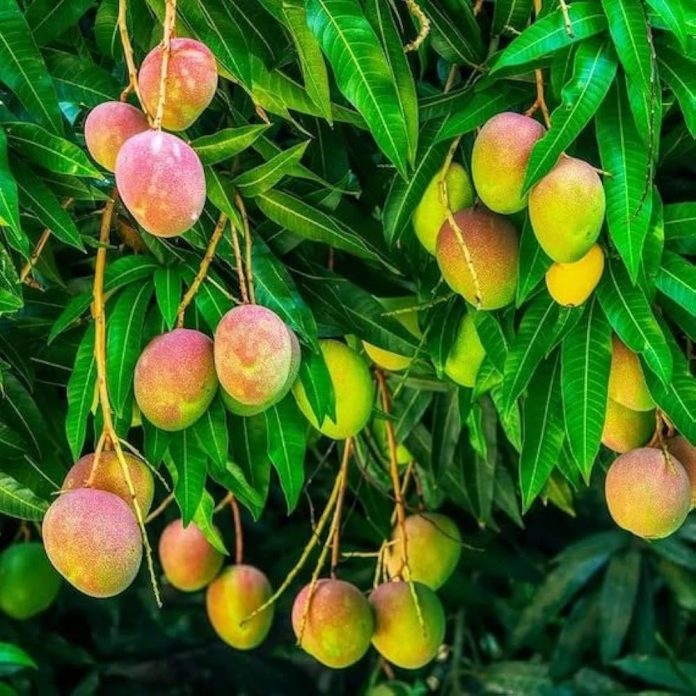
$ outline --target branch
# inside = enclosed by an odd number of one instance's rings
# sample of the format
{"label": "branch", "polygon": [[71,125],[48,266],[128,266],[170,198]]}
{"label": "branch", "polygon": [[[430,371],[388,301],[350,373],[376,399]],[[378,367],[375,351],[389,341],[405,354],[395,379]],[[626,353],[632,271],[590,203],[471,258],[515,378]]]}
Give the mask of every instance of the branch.
{"label": "branch", "polygon": [[248,217],[246,208],[242,198],[237,192],[234,198],[236,206],[241,214],[243,226],[243,230],[245,242],[245,254],[246,278],[249,301],[253,304],[255,303],[254,283],[253,279],[252,258],[252,240]]}
{"label": "branch", "polygon": [[136,64],[135,66],[134,54],[128,31],[127,20],[127,0],[119,0],[118,9],[118,17],[117,21],[126,64],[129,78],[129,83],[120,96],[121,101],[125,101],[132,90],[136,94],[142,110],[149,120],[150,116],[144,103],[139,87]]}
{"label": "branch", "polygon": [[183,327],[185,311],[195,296],[200,286],[205,279],[210,265],[214,259],[217,246],[223,234],[227,219],[226,214],[221,214],[219,218],[216,226],[212,234],[204,256],[201,262],[198,272],[191,285],[184,296],[177,310],[177,328]]}
{"label": "branch", "polygon": [[409,11],[416,21],[419,27],[419,32],[415,39],[404,46],[404,51],[409,52],[416,51],[426,39],[430,31],[430,20],[420,6],[413,0],[404,0]]}
{"label": "branch", "polygon": [[231,230],[232,244],[234,252],[236,269],[238,277],[241,297],[243,304],[249,304],[249,296],[247,288],[247,283],[238,236],[237,228],[233,219],[231,222]]}
{"label": "branch", "polygon": [[166,0],[162,47],[162,59],[160,73],[158,100],[155,116],[151,126],[156,130],[161,130],[166,98],[166,87],[171,49],[171,40],[174,29],[176,18],[176,0]]}

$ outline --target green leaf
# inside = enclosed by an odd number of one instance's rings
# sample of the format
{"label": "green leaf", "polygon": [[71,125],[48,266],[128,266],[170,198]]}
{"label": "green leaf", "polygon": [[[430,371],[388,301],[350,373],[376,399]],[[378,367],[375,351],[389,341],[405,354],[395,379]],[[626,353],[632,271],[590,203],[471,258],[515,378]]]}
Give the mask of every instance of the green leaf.
{"label": "green leaf", "polygon": [[524,186],[527,190],[553,169],[562,153],[574,142],[593,116],[606,96],[615,77],[617,66],[615,55],[610,42],[606,38],[598,37],[584,41],[575,53],[572,79],[563,88],[561,95],[561,103],[551,116],[551,126],[545,135],[537,142],[532,151],[526,173]]}
{"label": "green leaf", "polygon": [[511,29],[517,31],[524,29],[532,11],[533,0],[498,0],[494,5],[494,10],[493,21],[491,29],[494,35],[500,35]]}
{"label": "green leaf", "polygon": [[11,257],[4,246],[0,245],[0,312],[12,312],[20,309],[23,305],[22,293],[20,280]]}
{"label": "green leaf", "polygon": [[13,122],[4,124],[10,145],[16,149],[30,161],[51,172],[93,178],[103,180],[102,175],[92,164],[85,152],[76,145],[61,137],[50,133],[40,126],[32,123]]}
{"label": "green leaf", "polygon": [[17,97],[30,114],[54,133],[62,133],[63,127],[61,114],[55,89],[42,57],[34,40],[27,22],[15,0],[4,0],[0,6],[0,82],[4,83]]}
{"label": "green leaf", "polygon": [[199,444],[191,428],[172,434],[169,450],[170,457],[176,468],[177,478],[174,489],[175,497],[180,509],[184,526],[188,525],[192,520],[197,510],[203,496],[206,473],[206,454]]}
{"label": "green leaf", "polygon": [[61,241],[80,250],[84,251],[84,247],[80,233],[72,217],[65,209],[57,198],[39,177],[35,175],[31,169],[23,163],[15,162],[14,167],[17,183],[19,187],[21,201],[24,207],[33,212],[41,223],[55,235]]}
{"label": "green leaf", "polygon": [[437,142],[448,140],[470,132],[480,126],[491,117],[518,105],[528,97],[528,90],[524,90],[517,86],[507,85],[505,89],[501,89],[500,84],[496,82],[494,85],[473,94],[460,107],[449,114],[448,118],[437,136]]}
{"label": "green leaf", "polygon": [[247,87],[251,86],[251,69],[250,56],[245,38],[240,28],[226,13],[222,6],[200,0],[179,0],[177,10],[184,22],[203,43],[211,50],[219,64],[229,76]]}
{"label": "green leaf", "polygon": [[153,285],[148,279],[144,283],[131,285],[120,293],[109,312],[107,328],[106,365],[110,400],[116,415],[120,417],[131,407],[133,396],[133,377],[136,363],[140,355],[146,312],[152,295]]}
{"label": "green leaf", "polygon": [[296,405],[293,397],[289,394],[279,403],[271,407],[264,412],[267,423],[268,449],[268,456],[279,477],[281,485],[286,501],[289,514],[295,509],[304,484],[304,461],[306,446],[306,422]]}
{"label": "green leaf", "polygon": [[560,307],[544,293],[533,300],[522,318],[518,332],[505,360],[503,389],[505,409],[509,410],[528,384],[536,367],[545,355],[547,355],[573,311]]}
{"label": "green leaf", "polygon": [[650,184],[652,167],[648,150],[636,128],[628,106],[624,88],[617,81],[597,112],[596,123],[597,137],[603,169],[611,174],[604,181],[607,204],[606,214],[610,237],[618,250],[634,282],[638,277],[643,247],[650,223],[652,203]]}
{"label": "green leaf", "polygon": [[429,329],[426,335],[425,347],[432,360],[438,375],[441,376],[447,359],[456,339],[460,324],[466,310],[465,304],[460,298],[452,297],[448,301],[438,303],[428,312],[425,324]]}
{"label": "green leaf", "polygon": [[358,0],[307,0],[306,4],[308,25],[318,39],[323,51],[332,67],[338,87],[347,100],[362,114],[379,147],[394,164],[401,175],[406,177],[409,157],[409,131],[403,117],[403,111],[398,93],[394,85],[390,66],[377,37],[365,16]]}
{"label": "green leaf", "polygon": [[175,324],[177,317],[177,312],[181,298],[181,285],[182,279],[179,266],[160,268],[156,269],[153,279],[157,303],[168,329],[172,330]]}
{"label": "green leaf", "polygon": [[172,437],[172,433],[158,429],[150,423],[146,419],[142,419],[142,427],[144,435],[144,448],[143,450],[146,460],[155,467],[159,466],[168,450]]}
{"label": "green leaf", "polygon": [[106,71],[88,60],[74,56],[66,52],[50,50],[46,52],[46,64],[55,84],[60,100],[91,107],[95,107],[105,101],[118,99],[121,88],[117,80]]}
{"label": "green leaf", "polygon": [[646,0],[647,4],[662,20],[669,29],[677,38],[683,50],[687,47],[687,28],[684,10],[681,0]]}
{"label": "green leaf", "polygon": [[475,311],[474,316],[477,332],[488,357],[490,358],[495,368],[498,372],[503,373],[508,353],[510,349],[510,343],[509,339],[495,315],[487,311]]}
{"label": "green leaf", "polygon": [[292,147],[269,160],[263,164],[248,170],[236,177],[232,182],[243,197],[255,197],[271,189],[284,178],[301,159],[309,143],[307,140]]}
{"label": "green leaf", "polygon": [[223,129],[213,134],[199,137],[192,141],[191,145],[198,155],[204,165],[213,165],[231,158],[241,153],[249,147],[269,128],[269,124],[262,124]]}
{"label": "green leaf", "polygon": [[670,689],[670,693],[678,692],[683,693],[692,693],[696,687],[696,664],[691,662],[676,661],[672,658],[666,658],[647,655],[630,655],[611,663],[615,668],[626,674],[649,684]]}
{"label": "green leaf", "polygon": [[611,328],[596,299],[592,300],[584,315],[573,329],[567,334],[562,343],[562,387],[565,424],[569,448],[586,482],[589,482],[593,464],[598,453],[605,419],[608,389],[608,381],[611,362]]}
{"label": "green leaf", "polygon": [[522,230],[520,241],[520,252],[518,266],[518,281],[516,293],[516,307],[521,306],[536,288],[552,264],[552,260],[545,254],[538,242],[530,224],[529,216],[526,216]]}
{"label": "green leaf", "polygon": [[664,384],[668,384],[672,376],[672,356],[664,335],[654,316],[645,296],[640,288],[632,285],[626,272],[621,264],[613,260],[609,260],[597,292],[601,306],[614,330],[625,344],[631,350],[644,356],[650,368]]}
{"label": "green leaf", "polygon": [[25,14],[26,20],[33,34],[34,39],[39,46],[47,45],[66,31],[77,24],[82,16],[95,4],[95,0],[33,0]]}
{"label": "green leaf", "polygon": [[318,347],[318,332],[315,320],[308,306],[298,291],[294,281],[281,261],[277,259],[265,243],[258,235],[253,238],[252,255],[252,265],[254,272],[254,284],[257,302],[273,310],[306,342],[316,350]]}
{"label": "green leaf", "polygon": [[8,475],[0,472],[0,513],[16,518],[35,521],[41,520],[48,507],[48,502],[40,498],[30,490],[19,483],[15,479]]}
{"label": "green leaf", "polygon": [[[243,480],[254,493],[254,497],[258,502],[257,511],[263,508],[269,492],[271,464],[268,454],[267,419],[265,412],[251,417],[230,417],[230,441],[235,461],[243,471]],[[236,495],[240,491],[231,488]]]}
{"label": "green leaf", "polygon": [[455,388],[442,393],[436,394],[433,400],[431,432],[432,436],[431,458],[430,465],[435,474],[436,478],[441,479],[453,462],[456,448],[459,440],[462,428],[462,419],[460,415],[459,390]]}
{"label": "green leaf", "polygon": [[426,15],[430,21],[431,25],[433,48],[444,58],[451,63],[479,67],[485,53],[478,25],[470,4],[462,0],[424,0],[422,5]]}
{"label": "green leaf", "polygon": [[258,196],[255,203],[269,219],[305,239],[326,244],[364,258],[374,260],[382,260],[381,254],[346,223],[336,217],[323,212],[319,209],[306,203],[294,195],[278,190],[270,190]]}
{"label": "green leaf", "polygon": [[323,356],[320,350],[305,353],[302,357],[298,378],[303,387],[312,410],[316,414],[318,422],[323,422],[326,417],[335,421],[335,394],[332,380]]}
{"label": "green leaf", "polygon": [[192,427],[193,432],[200,446],[219,468],[224,468],[228,460],[229,434],[227,424],[226,412],[221,397],[217,396],[203,415]]}
{"label": "green leaf", "polygon": [[309,28],[307,22],[307,14],[303,2],[295,3],[282,2],[282,15],[290,32],[299,60],[305,87],[309,96],[320,111],[321,116],[330,123],[332,122],[332,113],[330,97],[330,88],[327,69],[320,47],[316,38]]}
{"label": "green leaf", "polygon": [[669,204],[664,206],[664,232],[666,245],[675,251],[685,254],[696,254],[696,236],[693,231],[696,224],[696,201]]}
{"label": "green leaf", "polygon": [[663,46],[658,55],[660,73],[676,97],[678,101],[688,128],[692,138],[696,138],[696,71],[694,67],[694,62]]}
{"label": "green leaf", "polygon": [[221,553],[227,555],[228,553],[220,532],[213,520],[215,504],[211,495],[205,490],[204,494],[193,518],[193,522],[203,534],[207,541],[216,549]]}
{"label": "green leaf", "polygon": [[28,244],[21,228],[17,184],[10,168],[7,156],[7,137],[5,131],[0,127],[0,225],[9,229],[9,233],[14,242],[13,246],[19,245],[19,249],[28,249]]}
{"label": "green leaf", "polygon": [[581,1],[568,4],[568,12],[572,28],[572,35],[567,32],[563,15],[560,9],[556,9],[536,21],[511,42],[499,55],[493,65],[491,73],[495,73],[505,68],[525,66],[572,44],[602,32],[607,28],[607,22],[600,6],[593,2]]}
{"label": "green leaf", "polygon": [[408,139],[408,160],[412,165],[416,160],[419,127],[418,116],[418,103],[414,79],[390,5],[379,0],[367,0],[365,7],[366,15],[385,50],[386,56],[399,97],[399,103],[402,111],[402,115],[407,127]]}
{"label": "green leaf", "polygon": [[543,489],[557,462],[565,437],[560,382],[560,359],[557,355],[538,367],[529,385],[529,390],[522,407],[522,449],[520,455],[520,483],[522,494],[523,510],[528,510],[535,499]]}
{"label": "green leaf", "polygon": [[231,296],[225,293],[217,284],[213,282],[209,274],[205,281],[200,285],[195,298],[195,306],[201,314],[211,331],[214,332],[222,316],[234,306]]}
{"label": "green leaf", "polygon": [[74,461],[80,457],[85,441],[87,423],[92,405],[95,400],[96,376],[96,363],[94,359],[94,346],[95,338],[94,325],[90,324],[80,342],[67,386],[67,411],[65,423],[67,439]]}
{"label": "green leaf", "polygon": [[657,274],[656,283],[657,288],[694,316],[696,316],[696,266],[685,258],[667,250],[662,256],[661,265]]}
{"label": "green leaf", "polygon": [[440,141],[438,137],[445,123],[440,120],[427,122],[421,131],[415,167],[407,180],[395,173],[383,210],[383,228],[386,241],[391,246],[402,237],[421,198],[428,184],[441,168],[449,148],[448,143]]}
{"label": "green leaf", "polygon": [[4,668],[7,666],[14,666],[22,668],[27,667],[27,668],[38,669],[38,667],[32,658],[18,646],[4,642],[0,644],[0,667]]}
{"label": "green leaf", "polygon": [[629,629],[638,592],[641,572],[641,555],[638,550],[633,549],[612,558],[608,566],[602,585],[600,605],[601,609],[599,633],[600,639],[600,652],[603,662],[607,663],[616,658],[620,653],[621,647]]}

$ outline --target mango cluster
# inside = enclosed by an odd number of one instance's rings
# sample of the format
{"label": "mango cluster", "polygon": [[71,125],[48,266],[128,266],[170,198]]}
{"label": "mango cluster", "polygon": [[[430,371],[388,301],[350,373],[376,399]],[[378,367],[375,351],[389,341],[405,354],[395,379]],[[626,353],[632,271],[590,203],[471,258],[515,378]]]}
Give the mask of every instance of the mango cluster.
{"label": "mango cluster", "polygon": [[405,526],[409,570],[402,568],[402,530],[395,527],[386,562],[391,581],[377,585],[367,597],[353,584],[339,579],[321,579],[314,586],[306,585],[297,596],[292,609],[292,625],[300,646],[322,664],[335,669],[351,666],[365,655],[371,644],[389,662],[406,669],[418,669],[434,659],[444,638],[445,616],[443,607],[435,591],[451,576],[459,560],[461,551],[460,533],[453,521],[444,515],[426,513],[408,517]]}
{"label": "mango cluster", "polygon": [[103,450],[95,464],[95,454],[86,455],[76,462],[66,475],[60,494],[47,511],[42,524],[42,534],[45,551],[53,567],[71,584],[83,593],[93,597],[104,598],[120,594],[134,581],[140,567],[143,552],[141,535],[134,507],[135,499],[143,515],[147,515],[152,503],[154,488],[153,475],[145,463],[133,455],[124,453],[124,458],[135,493],[135,498],[131,496],[116,452]]}
{"label": "mango cluster", "polygon": [[[143,105],[149,116],[128,103],[112,101],[101,104],[89,113],[84,126],[86,144],[92,157],[105,168],[113,173],[121,200],[142,228],[156,237],[175,237],[189,230],[200,217],[206,198],[205,178],[202,164],[197,154],[181,137],[149,127],[156,117],[160,98],[160,76],[164,50],[160,46],[152,50],[143,61],[138,79]],[[188,38],[176,38],[171,41],[161,126],[170,131],[183,131],[193,123],[211,102],[217,88],[218,76],[215,60],[209,49],[201,42]]]}
{"label": "mango cluster", "polygon": [[[519,254],[519,235],[514,223],[504,216],[514,215],[528,207],[532,229],[541,247],[553,262],[546,276],[547,288],[553,299],[564,306],[575,306],[585,302],[598,283],[604,269],[604,254],[596,243],[604,220],[605,196],[601,181],[595,169],[583,160],[563,155],[551,171],[526,192],[524,186],[532,150],[545,133],[544,127],[532,117],[507,112],[496,115],[483,125],[474,143],[471,162],[472,183],[465,169],[459,163],[446,163],[428,185],[412,217],[415,233],[427,251],[435,256],[446,284],[478,309],[491,310],[506,306],[514,301],[517,285]],[[475,194],[480,202],[474,205]]]}

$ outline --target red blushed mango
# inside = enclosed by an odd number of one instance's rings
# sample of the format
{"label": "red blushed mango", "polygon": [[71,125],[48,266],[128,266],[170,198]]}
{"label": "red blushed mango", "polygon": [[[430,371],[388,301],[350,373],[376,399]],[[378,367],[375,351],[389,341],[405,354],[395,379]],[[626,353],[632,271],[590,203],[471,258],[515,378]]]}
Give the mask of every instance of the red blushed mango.
{"label": "red blushed mango", "polygon": [[135,398],[143,416],[158,428],[169,431],[177,431],[187,428],[201,417],[214,398],[218,385],[214,362],[212,339],[199,331],[181,328],[162,335],[152,340],[143,351],[136,365],[134,379]]}
{"label": "red blushed mango", "polygon": [[258,305],[243,305],[232,309],[223,316],[216,330],[214,344],[215,365],[220,382],[228,397],[228,408],[236,403],[243,412],[251,408],[261,410],[276,403],[286,395],[294,383],[299,369],[300,349],[296,336],[273,311]]}
{"label": "red blushed mango", "polygon": [[115,178],[121,200],[139,224],[147,231],[155,236],[167,238],[177,236],[189,230],[199,219],[206,200],[206,185],[203,167],[197,154],[188,144],[174,135],[159,131],[148,131],[134,136],[125,142],[118,154],[115,169]]}
{"label": "red blushed mango", "polygon": [[101,104],[92,109],[85,120],[84,133],[87,147],[94,160],[112,173],[115,169],[117,156],[123,144],[130,138],[149,129],[149,125],[145,114],[133,106],[123,102],[110,101]]}
{"label": "red blushed mango", "polygon": [[481,129],[474,143],[471,166],[473,180],[477,193],[484,204],[493,211],[504,214],[514,213],[523,209],[527,201],[527,194],[523,194],[523,186],[530,155],[535,144],[544,135],[545,129],[539,122],[527,116],[511,112],[505,112],[496,115],[487,121]]}
{"label": "red blushed mango", "polygon": [[689,443],[684,437],[677,435],[667,439],[666,443],[669,451],[683,466],[690,480],[692,501],[692,507],[696,507],[696,447]]}
{"label": "red blushed mango", "polygon": [[270,606],[249,620],[245,621],[253,612],[264,604],[272,595],[272,588],[264,573],[254,567],[247,565],[235,565],[225,569],[209,586],[206,595],[206,602],[208,617],[215,631],[222,640],[234,648],[240,650],[250,650],[261,644],[266,637],[271,627],[274,613],[274,605]]}
{"label": "red blushed mango", "polygon": [[519,240],[517,232],[511,223],[504,218],[483,208],[469,208],[460,211],[453,216],[456,228],[452,228],[449,221],[444,223],[438,236],[436,257],[444,278],[451,289],[463,296],[467,301],[478,308],[490,310],[500,308],[509,304],[514,300],[518,275]]}
{"label": "red blushed mango", "polygon": [[159,558],[166,577],[170,584],[181,591],[191,592],[199,590],[208,585],[216,576],[220,570],[224,559],[223,555],[211,545],[197,526],[193,522],[184,527],[181,519],[172,522],[164,529],[159,542]]}
{"label": "red blushed mango", "polygon": [[[371,594],[369,600],[375,612],[375,630],[372,640],[375,649],[388,661],[397,666],[407,669],[418,669],[432,660],[436,655],[445,635],[445,616],[443,607],[437,595],[428,587],[418,582],[411,583],[398,581],[380,584]],[[414,593],[417,594],[423,625],[420,623]]]}
{"label": "red blushed mango", "polygon": [[[171,42],[165,93],[165,102],[162,124],[167,130],[179,131],[188,128],[201,114],[213,99],[218,84],[218,76],[215,58],[209,49],[201,42],[188,38],[175,38]],[[147,109],[154,117],[158,105],[160,89],[160,79],[163,50],[159,45],[151,51],[143,60],[139,73],[139,86]]]}
{"label": "red blushed mango", "polygon": [[363,657],[369,648],[374,629],[374,620],[370,604],[358,588],[348,582],[332,579],[324,579],[317,582],[312,595],[303,630],[303,619],[310,586],[305,586],[295,600],[292,611],[292,626],[301,647],[321,663],[332,668],[344,668],[354,664]]}
{"label": "red blushed mango", "polygon": [[648,539],[659,539],[670,535],[682,525],[691,507],[691,488],[688,476],[680,461],[674,456],[667,457],[662,450],[646,447],[633,450],[618,457],[609,467],[605,482],[605,495],[609,511],[616,524],[638,536]]}
{"label": "red blushed mango", "polygon": [[125,590],[133,581],[139,569],[142,557],[142,543],[140,531],[133,510],[119,497],[111,493],[91,488],[81,488],[64,493],[55,500],[46,513],[42,527],[43,540],[46,552],[52,564],[61,575],[76,588],[87,595],[100,598],[114,596]]}
{"label": "red blushed mango", "polygon": [[[110,492],[118,496],[130,505],[131,501],[131,496],[120,465],[118,457],[114,451],[103,451],[100,456],[91,487],[97,489]],[[140,509],[145,516],[150,510],[154,494],[154,479],[151,471],[143,461],[132,455],[124,452],[124,458],[127,464]],[[84,488],[91,476],[95,454],[91,453],[84,456],[75,463],[68,472],[62,484],[62,490]]]}

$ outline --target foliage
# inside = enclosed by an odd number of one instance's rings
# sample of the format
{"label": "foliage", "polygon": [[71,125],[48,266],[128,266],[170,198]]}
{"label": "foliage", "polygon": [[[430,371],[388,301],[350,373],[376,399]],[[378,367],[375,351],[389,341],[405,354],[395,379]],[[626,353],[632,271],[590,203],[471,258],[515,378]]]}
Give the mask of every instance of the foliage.
{"label": "foliage", "polygon": [[[232,492],[244,507],[250,555],[277,586],[295,561],[337,470],[334,446],[310,432],[290,397],[256,417],[232,416],[217,399],[204,418],[183,433],[170,434],[133,419],[133,368],[147,341],[175,325],[177,310],[197,271],[220,212],[241,223],[234,196],[240,194],[251,216],[253,278],[257,302],[275,310],[298,333],[304,358],[299,377],[320,413],[332,413],[333,396],[317,339],[347,335],[415,359],[407,372],[390,376],[395,433],[414,455],[423,503],[449,512],[465,532],[465,557],[442,593],[448,612],[448,654],[421,672],[403,676],[413,695],[443,688],[445,693],[602,694],[639,688],[691,693],[696,689],[696,648],[693,637],[696,528],[692,520],[673,538],[647,545],[612,527],[600,491],[610,453],[601,447],[611,330],[641,357],[651,394],[661,410],[684,436],[696,443],[696,383],[692,375],[696,334],[696,139],[696,10],[688,0],[579,0],[567,4],[546,0],[536,20],[529,0],[484,1],[420,0],[431,29],[419,51],[402,51],[421,27],[403,2],[380,0],[179,0],[177,33],[196,36],[213,50],[222,78],[212,107],[185,134],[206,167],[208,202],[196,227],[174,241],[139,233],[124,207],[118,209],[106,269],[107,377],[117,433],[141,451],[173,489],[181,514],[213,534],[211,501]],[[39,522],[72,461],[95,446],[103,425],[96,401],[95,333],[90,311],[100,214],[114,183],[86,154],[82,127],[88,109],[118,96],[128,80],[117,25],[118,1],[3,0],[0,11],[0,541],[13,539],[20,520]],[[523,235],[516,306],[477,315],[477,328],[487,353],[474,390],[455,386],[442,372],[465,302],[449,290],[411,230],[411,214],[454,142],[456,159],[467,166],[476,129],[501,110],[525,111],[535,101],[535,69],[543,69],[552,124],[534,149],[525,185],[531,187],[552,168],[561,152],[583,157],[605,173],[607,269],[594,297],[580,308],[558,308],[543,286],[547,260],[521,212],[516,222]],[[323,673],[293,646],[288,597],[282,598],[271,640],[257,654],[234,653],[213,638],[199,597],[165,592],[165,610],[156,609],[143,570],[138,584],[121,598],[98,603],[66,591],[50,614],[24,625],[1,620],[0,671],[16,688],[65,693],[171,692],[318,693],[358,693],[380,676],[374,655],[346,673]],[[375,550],[389,532],[392,499],[384,454],[368,429],[357,440],[343,544],[349,550]],[[212,334],[221,316],[236,303],[239,280],[228,234],[186,314],[186,325]],[[163,0],[129,0],[128,27],[138,63],[161,36]],[[421,315],[422,339],[412,336],[377,299],[411,294]],[[343,573],[365,588],[372,582],[373,561],[351,558]],[[224,520],[222,537],[232,538],[231,520]]]}

